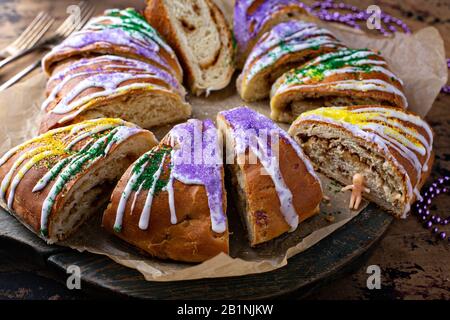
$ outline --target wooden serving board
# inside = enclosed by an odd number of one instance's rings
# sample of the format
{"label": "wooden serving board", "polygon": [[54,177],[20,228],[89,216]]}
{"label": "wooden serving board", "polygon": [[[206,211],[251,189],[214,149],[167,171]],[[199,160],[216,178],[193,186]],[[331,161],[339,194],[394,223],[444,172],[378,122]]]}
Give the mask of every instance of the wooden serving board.
{"label": "wooden serving board", "polygon": [[32,257],[39,263],[43,263],[61,270],[61,275],[71,265],[80,266],[83,284],[133,298],[150,299],[246,299],[273,298],[287,295],[295,291],[305,290],[333,276],[338,276],[342,270],[365,252],[381,238],[394,219],[374,205],[369,205],[366,209],[348,223],[308,250],[291,258],[287,266],[271,272],[239,277],[195,280],[191,281],[171,282],[153,282],[145,281],[142,275],[135,270],[127,268],[114,262],[106,257],[89,253],[81,253],[71,249],[54,246],[48,246],[40,239],[22,225],[5,211],[0,208],[0,245],[13,242],[21,246],[26,250],[33,253]]}

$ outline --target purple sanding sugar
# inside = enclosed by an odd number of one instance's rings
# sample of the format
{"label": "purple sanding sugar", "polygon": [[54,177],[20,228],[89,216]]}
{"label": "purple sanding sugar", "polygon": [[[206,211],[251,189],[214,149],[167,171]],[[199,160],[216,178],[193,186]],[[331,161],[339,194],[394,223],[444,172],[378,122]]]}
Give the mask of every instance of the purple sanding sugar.
{"label": "purple sanding sugar", "polygon": [[[272,141],[277,143],[278,138],[282,140],[293,148],[306,167],[310,175],[316,179],[320,184],[320,181],[314,170],[310,160],[306,157],[298,144],[282,129],[273,121],[261,114],[247,107],[238,107],[233,109],[220,112],[219,114],[223,116],[230,126],[233,131],[236,142],[236,154],[244,154],[250,145],[254,146],[250,140],[256,138],[266,143],[258,146],[263,149],[261,151],[263,157],[279,157],[276,150],[274,155],[272,145]],[[266,135],[266,140],[259,138]],[[252,134],[256,134],[257,135],[252,137]]]}
{"label": "purple sanding sugar", "polygon": [[132,48],[136,54],[140,55],[150,60],[152,60],[165,67],[170,68],[168,62],[162,58],[159,52],[160,49],[158,45],[150,39],[146,38],[149,41],[141,41],[135,38],[131,37],[131,35],[125,31],[118,28],[104,28],[106,29],[94,30],[87,29],[73,34],[52,50],[51,54],[54,54],[62,50],[62,52],[74,49],[79,49],[95,43],[106,43],[111,45],[124,46]]}
{"label": "purple sanding sugar", "polygon": [[[239,140],[237,144],[246,149],[249,145],[253,143],[252,139],[256,137],[265,137],[266,146],[265,146],[263,151],[270,157],[272,156],[272,141],[281,137],[286,143],[291,143],[291,141],[285,132],[271,120],[263,115],[247,107],[238,107],[230,110],[219,112],[228,122],[235,134],[235,138]],[[242,153],[246,150],[238,150],[237,153]]]}
{"label": "purple sanding sugar", "polygon": [[[125,66],[130,69],[120,68],[117,72],[127,72],[131,74],[139,72],[140,73],[149,73],[162,80],[178,91],[183,97],[184,91],[179,83],[171,73],[145,62],[133,59],[123,57],[108,55],[91,58],[85,58],[71,64],[55,74],[50,79],[50,81],[57,79],[62,81],[68,74],[75,75],[77,69],[83,68],[83,73],[92,74],[103,72],[114,73],[110,70],[119,66]],[[94,65],[97,67],[88,67]]]}
{"label": "purple sanding sugar", "polygon": [[[300,31],[314,28],[316,25],[309,23],[305,23],[301,21],[292,20],[287,22],[279,24],[272,28],[270,32],[267,37],[262,37],[254,47],[247,60],[250,61],[257,57],[261,56],[274,46],[286,41],[286,39],[299,32]],[[307,37],[307,33],[300,40],[305,41],[303,40]]]}
{"label": "purple sanding sugar", "polygon": [[[254,68],[253,62],[257,59],[260,59],[256,65],[266,66],[275,62],[275,60],[280,59],[282,55],[308,48],[312,48],[320,44],[325,47],[342,47],[339,41],[335,39],[331,32],[325,29],[319,27],[315,24],[296,20],[289,21],[280,23],[273,27],[270,32],[266,33],[255,45],[248,57],[246,63],[246,67]],[[281,53],[275,53],[277,50],[273,48],[279,48]]]}
{"label": "purple sanding sugar", "polygon": [[192,119],[185,123],[175,126],[170,133],[170,137],[179,143],[180,148],[175,150],[172,160],[172,173],[174,178],[186,184],[197,184],[204,185],[207,193],[213,231],[220,233],[226,231],[226,217],[223,208],[222,157],[219,148],[217,130],[211,120],[199,121],[201,120]]}
{"label": "purple sanding sugar", "polygon": [[[234,13],[234,34],[239,50],[246,47],[247,43],[257,35],[268,20],[270,20],[272,14],[278,11],[283,7],[291,5],[296,5],[301,7],[305,7],[303,3],[297,0],[269,0],[263,1],[251,14],[247,13],[249,9],[255,1],[253,0],[237,0],[235,4]],[[251,27],[253,31],[249,31]]]}

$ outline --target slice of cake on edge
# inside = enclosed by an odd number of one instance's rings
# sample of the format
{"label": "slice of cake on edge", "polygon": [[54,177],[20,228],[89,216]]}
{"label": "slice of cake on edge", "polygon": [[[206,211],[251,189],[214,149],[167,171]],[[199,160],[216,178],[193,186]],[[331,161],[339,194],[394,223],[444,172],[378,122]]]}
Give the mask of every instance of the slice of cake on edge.
{"label": "slice of cake on edge", "polygon": [[224,88],[230,83],[234,70],[234,52],[231,32],[226,20],[218,6],[211,0],[148,0],[144,15],[150,24],[163,36],[176,52],[184,68],[189,88],[194,94],[199,95]]}
{"label": "slice of cake on edge", "polygon": [[312,165],[295,141],[284,131],[268,118],[247,107],[239,107],[234,109],[220,112],[217,117],[218,127],[222,134],[226,148],[226,166],[230,176],[240,212],[247,230],[250,243],[253,246],[266,242],[299,227],[299,223],[318,213],[322,195],[321,183],[314,170]]}

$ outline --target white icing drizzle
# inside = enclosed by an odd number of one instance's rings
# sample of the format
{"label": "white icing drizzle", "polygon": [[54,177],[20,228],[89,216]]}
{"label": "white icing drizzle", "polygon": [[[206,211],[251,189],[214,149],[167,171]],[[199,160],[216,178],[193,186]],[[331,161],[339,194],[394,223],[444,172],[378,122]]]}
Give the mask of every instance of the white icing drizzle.
{"label": "white icing drizzle", "polygon": [[66,158],[59,162],[44,175],[38,182],[34,187],[31,192],[36,192],[40,191],[46,187],[50,182],[53,178],[56,172],[60,172],[73,158],[73,156],[71,156]]}
{"label": "white icing drizzle", "polygon": [[132,128],[124,126],[120,126],[110,131],[114,133],[113,137],[106,147],[104,151],[104,155],[106,155],[110,152],[111,148],[119,142],[125,141],[125,140],[141,131],[141,129],[137,128],[138,127]]}
{"label": "white icing drizzle", "polygon": [[[264,145],[258,137],[256,149],[252,144],[248,146],[251,152],[255,154],[266,171],[270,176],[273,182],[280,201],[280,208],[285,220],[290,227],[291,232],[297,229],[299,222],[298,216],[293,204],[293,196],[290,190],[287,186],[285,182],[280,169],[276,160],[268,156]],[[246,146],[244,143],[240,143],[235,138],[236,144],[236,152],[237,156],[241,155],[245,155]]]}
{"label": "white icing drizzle", "polygon": [[[406,131],[410,135],[420,141],[425,148],[426,159],[422,169],[424,172],[428,171],[428,163],[431,156],[431,151],[433,143],[433,134],[431,129],[429,125],[423,120],[417,116],[392,109],[388,109],[379,107],[369,107],[361,109],[354,109],[353,112],[373,112],[380,113],[386,116],[382,119],[389,122],[389,124],[397,127]],[[399,123],[394,121],[390,121],[389,118],[393,118],[412,123],[416,126],[422,128],[426,132],[428,136],[428,140],[417,132],[403,126]]]}
{"label": "white icing drizzle", "polygon": [[[168,196],[170,215],[170,220],[172,224],[176,224],[178,222],[177,219],[176,213],[175,202],[173,184],[174,176],[172,170],[170,174],[169,180],[164,190],[168,192]],[[171,158],[172,160],[175,153],[175,152],[176,151],[172,150],[171,154]]]}
{"label": "white icing drizzle", "polygon": [[[290,190],[287,186],[282,175],[279,165],[279,160],[272,151],[274,144],[278,144],[282,138],[286,140],[293,148],[299,157],[303,162],[309,174],[321,185],[320,180],[315,172],[311,163],[294,140],[280,128],[271,121],[265,117],[248,108],[240,107],[227,111],[220,112],[229,123],[231,127],[231,134],[235,143],[235,148],[234,150],[236,159],[245,156],[247,150],[251,151],[259,160],[264,169],[270,176],[273,182],[280,201],[280,210],[286,222],[290,227],[291,232],[297,229],[299,221],[298,215],[293,204],[293,196]],[[256,130],[253,124],[257,124],[260,131],[264,130],[271,135],[270,145],[266,139],[268,135],[255,133],[248,137],[249,132],[246,130]],[[243,126],[238,122],[245,118]],[[253,144],[251,141],[257,141]]]}
{"label": "white icing drizzle", "polygon": [[[260,47],[263,43],[264,48],[272,48],[275,46],[279,45],[281,39],[279,34],[273,32],[269,32],[267,37],[262,36],[260,40],[255,46],[254,50],[251,51],[247,59],[247,60],[253,60],[261,55]],[[282,39],[284,41],[289,41],[297,38],[301,38],[308,34],[309,35],[327,34],[332,36],[331,32],[324,29],[311,32],[311,30],[317,29],[317,25],[310,23],[304,23],[304,29],[298,30],[289,35]],[[298,21],[299,24],[303,22]]]}
{"label": "white icing drizzle", "polygon": [[[410,200],[415,196],[420,200],[420,192],[418,188],[422,173],[428,170],[427,164],[431,156],[431,152],[433,141],[433,137],[431,129],[425,121],[416,116],[397,110],[391,108],[375,107],[369,107],[349,109],[345,107],[334,107],[330,108],[323,108],[304,113],[299,118],[300,121],[320,121],[343,127],[354,135],[376,144],[393,164],[397,167],[405,178],[406,183],[407,195],[403,216],[405,217],[410,208]],[[344,119],[339,121],[321,114],[321,110],[326,110],[329,112],[342,110],[346,112],[363,115],[368,114],[363,119],[361,123],[353,124],[348,122]],[[413,187],[411,179],[406,170],[390,152],[388,148],[392,148],[398,152],[400,156],[412,164],[415,171],[416,181]],[[428,136],[427,139],[417,131],[402,124],[398,120],[411,123],[418,127],[423,128]],[[417,153],[426,158],[423,165],[417,155]],[[420,146],[413,142],[410,137],[420,142]],[[391,127],[396,128],[395,132]]]}
{"label": "white icing drizzle", "polygon": [[[222,166],[221,155],[217,142],[217,131],[213,124],[210,120],[202,121],[193,119],[186,123],[175,126],[170,132],[166,139],[171,147],[170,154],[170,172],[166,185],[160,190],[168,193],[168,200],[171,224],[178,223],[175,204],[174,183],[175,179],[182,183],[189,185],[203,185],[206,191],[211,219],[211,229],[217,233],[224,233],[227,227],[226,218],[223,208]],[[157,146],[139,159],[135,165],[140,165],[139,171],[134,169],[121,196],[117,210],[114,226],[114,230],[120,232],[127,203],[131,193],[135,191],[133,202],[131,206],[131,215],[138,196],[143,188],[144,181],[139,181],[151,161],[159,161],[157,170],[152,173],[151,184],[147,192],[145,203],[140,215],[139,228],[144,231],[149,227],[151,208],[157,184],[170,149],[162,150]],[[185,159],[184,151],[188,151],[189,155],[195,157],[195,153],[200,152],[201,159]],[[194,132],[194,127],[200,127],[199,137]],[[205,156],[212,157],[213,163],[206,162]],[[164,152],[160,159],[156,157],[155,152]],[[197,145],[193,147],[190,143],[197,140]],[[206,130],[201,131],[202,125]],[[135,185],[139,182],[139,186]]]}
{"label": "white icing drizzle", "polygon": [[[86,58],[81,61],[76,62],[52,74],[48,81],[50,82],[65,78],[69,72],[75,71],[77,69],[83,67],[83,68],[97,65],[101,64],[105,64],[110,69],[123,69],[133,71],[143,71],[142,67],[145,66],[145,63],[140,61],[133,61],[136,65],[130,64],[130,59],[118,56],[109,55],[105,55],[90,59],[86,59]],[[92,73],[97,71],[91,71],[85,70],[85,72]],[[124,64],[110,63],[112,62],[120,62]]]}
{"label": "white icing drizzle", "polygon": [[[250,68],[247,75],[248,79],[245,81],[249,81],[257,74],[262,70],[273,64],[282,57],[287,54],[292,53],[284,51],[279,46],[277,48],[271,51],[266,55],[260,58],[257,63],[254,63]],[[335,47],[336,43],[334,39],[327,37],[319,37],[306,40],[303,42],[291,45],[291,51],[296,52],[310,48],[319,45],[323,47]],[[246,60],[250,63],[252,61]]]}
{"label": "white icing drizzle", "polygon": [[[26,159],[33,157],[43,151],[45,151],[45,147],[36,147],[29,150],[20,156],[13,164],[8,172],[5,176],[1,183],[0,192],[0,199],[4,201],[5,203],[5,198],[6,192],[9,186],[14,173]],[[12,191],[13,195],[14,197],[14,191],[13,193]],[[11,209],[13,208],[8,208]]]}
{"label": "white icing drizzle", "polygon": [[114,227],[116,230],[120,230],[122,223],[125,210],[128,199],[132,191],[132,188],[139,178],[144,171],[147,165],[148,165],[148,161],[146,161],[139,169],[138,171],[133,173],[128,181],[126,186],[122,193],[121,192],[121,196],[116,212],[116,216],[115,220]]}
{"label": "white icing drizzle", "polygon": [[[66,149],[70,150],[71,148],[79,142],[92,135],[106,130],[114,128],[116,126],[109,124],[105,125],[102,125],[98,126],[92,130],[91,130],[79,135],[73,139],[71,141],[67,146]],[[72,130],[71,134],[72,134],[78,131],[76,130]]]}
{"label": "white icing drizzle", "polygon": [[[88,168],[100,158],[106,156],[114,144],[118,144],[141,130],[140,128],[122,126],[125,122],[121,120],[110,119],[87,120],[81,124],[53,130],[30,140],[12,149],[1,158],[0,166],[5,164],[12,156],[24,149],[25,150],[13,163],[1,183],[0,198],[4,203],[7,190],[9,190],[7,202],[8,209],[13,210],[14,197],[18,186],[28,171],[39,162],[55,156],[63,157],[52,166],[33,187],[32,192],[42,191],[51,181],[56,180],[43,202],[41,213],[41,231],[46,235],[48,220],[56,198],[69,180],[78,173],[82,165],[84,170]],[[88,139],[92,135],[106,130],[111,130],[105,135],[96,141],[92,139],[86,141],[85,145],[73,155],[68,154],[75,143],[80,141],[79,136]],[[104,130],[97,130],[100,126]],[[87,130],[77,135],[82,130]],[[39,144],[34,146],[34,142]]]}
{"label": "white icing drizzle", "polygon": [[33,157],[21,167],[14,177],[10,185],[10,191],[9,193],[7,205],[9,209],[12,209],[14,199],[15,191],[18,185],[26,173],[35,165],[37,156],[38,157],[47,157],[58,154],[57,153],[57,152],[51,150],[47,151],[44,151],[44,152]]}
{"label": "white icing drizzle", "polygon": [[[350,54],[346,54],[349,52],[347,50],[343,50],[341,51],[328,53],[320,56],[316,58],[312,61],[310,63],[303,65],[305,66],[302,67],[307,68],[311,66],[319,64],[324,61],[329,59],[331,57],[337,57],[342,61],[349,61],[354,59],[366,57],[375,55],[375,53],[369,50],[364,50],[356,51]],[[370,64],[374,64],[387,65],[386,61],[382,60],[374,60],[370,59]],[[371,61],[376,61],[374,62]]]}
{"label": "white icing drizzle", "polygon": [[143,210],[142,210],[139,222],[139,227],[142,231],[147,229],[149,224],[150,218],[151,207],[155,190],[157,182],[161,175],[166,156],[167,155],[163,155],[161,163],[158,169],[153,176],[153,181],[151,186],[147,194],[147,197],[144,206]]}
{"label": "white icing drizzle", "polygon": [[135,205],[138,197],[143,187],[143,184],[141,184],[138,188],[133,198],[132,204],[130,210],[130,215],[132,215],[134,211]]}

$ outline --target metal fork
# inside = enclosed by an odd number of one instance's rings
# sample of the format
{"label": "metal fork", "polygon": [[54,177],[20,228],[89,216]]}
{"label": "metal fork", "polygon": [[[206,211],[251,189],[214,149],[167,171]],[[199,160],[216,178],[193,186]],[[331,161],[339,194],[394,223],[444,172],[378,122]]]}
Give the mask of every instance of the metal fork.
{"label": "metal fork", "polygon": [[[95,7],[83,1],[80,5],[80,19],[75,23],[72,15],[65,19],[65,21],[58,28],[58,32],[55,31],[55,35],[44,41],[42,45],[39,45],[41,48],[50,49],[55,46],[58,41],[63,39],[67,37],[72,33],[81,29],[88,21],[95,11]],[[0,86],[0,92],[8,88],[17,82],[40,65],[42,59],[38,59],[37,61],[26,67],[12,77]]]}
{"label": "metal fork", "polygon": [[53,23],[54,19],[50,15],[43,11],[41,11],[34,19],[30,24],[21,34],[16,40],[11,43],[6,47],[0,51],[0,56],[5,57],[12,55],[29,48],[33,47],[43,36]]}
{"label": "metal fork", "polygon": [[21,50],[1,61],[0,62],[0,68],[15,60],[36,50],[47,48],[51,45],[61,41],[73,32],[79,30],[87,22],[94,12],[95,8],[90,4],[84,1],[79,3],[78,7],[80,11],[79,21],[74,21],[74,17],[72,14],[67,18],[64,21],[55,31],[53,35],[42,42],[38,44],[28,48]]}

